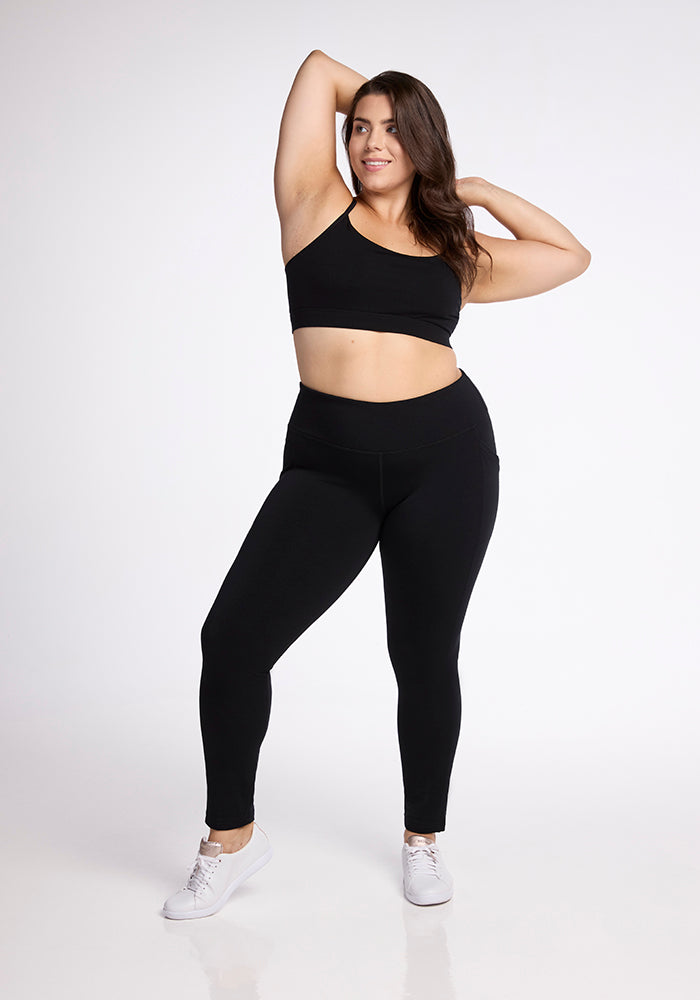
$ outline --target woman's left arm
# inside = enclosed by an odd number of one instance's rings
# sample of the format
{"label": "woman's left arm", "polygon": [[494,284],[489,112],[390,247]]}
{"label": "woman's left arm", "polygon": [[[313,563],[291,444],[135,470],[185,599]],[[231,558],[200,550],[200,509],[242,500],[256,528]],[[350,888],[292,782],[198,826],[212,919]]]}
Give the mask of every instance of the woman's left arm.
{"label": "woman's left arm", "polygon": [[531,296],[550,290],[582,274],[587,268],[591,259],[590,251],[580,243],[567,228],[546,212],[520,197],[481,178],[460,178],[456,182],[457,194],[466,205],[483,207],[515,236],[516,240],[504,239],[474,232],[477,242],[492,254],[493,262],[492,273],[487,255],[479,255],[477,277],[465,302],[503,301]]}

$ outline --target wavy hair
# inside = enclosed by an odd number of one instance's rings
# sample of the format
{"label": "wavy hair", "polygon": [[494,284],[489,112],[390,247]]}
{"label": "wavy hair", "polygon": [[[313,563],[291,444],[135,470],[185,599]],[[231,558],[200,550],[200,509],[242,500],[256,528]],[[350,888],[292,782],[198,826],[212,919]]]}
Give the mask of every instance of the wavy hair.
{"label": "wavy hair", "polygon": [[[484,252],[494,262],[488,251],[479,245],[474,235],[474,222],[472,210],[456,194],[456,164],[444,113],[430,89],[418,79],[403,72],[387,70],[369,79],[356,91],[342,129],[342,137],[349,161],[349,146],[357,104],[365,96],[378,94],[388,96],[393,103],[393,113],[400,141],[416,167],[408,208],[409,218],[408,225],[417,242],[432,249],[448,263],[468,292],[476,279],[478,254]],[[350,165],[352,184],[356,195],[360,193],[362,185]]]}

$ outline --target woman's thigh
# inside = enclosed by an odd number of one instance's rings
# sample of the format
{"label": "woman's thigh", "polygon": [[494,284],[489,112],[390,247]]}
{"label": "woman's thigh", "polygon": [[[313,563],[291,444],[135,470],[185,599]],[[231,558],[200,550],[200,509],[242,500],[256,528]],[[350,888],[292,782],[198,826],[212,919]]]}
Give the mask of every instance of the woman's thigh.
{"label": "woman's thigh", "polygon": [[399,657],[404,652],[414,658],[418,650],[427,655],[457,654],[462,623],[495,523],[499,491],[499,460],[492,442],[471,427],[435,444],[383,456],[385,513],[379,541],[383,572],[389,644]]}
{"label": "woman's thigh", "polygon": [[367,493],[365,470],[353,457],[290,433],[285,444],[283,469],[278,480],[264,500],[222,584],[202,629],[203,646],[232,650],[246,658],[245,670],[268,670],[294,640],[338,599],[366,564],[378,541],[380,516]]}

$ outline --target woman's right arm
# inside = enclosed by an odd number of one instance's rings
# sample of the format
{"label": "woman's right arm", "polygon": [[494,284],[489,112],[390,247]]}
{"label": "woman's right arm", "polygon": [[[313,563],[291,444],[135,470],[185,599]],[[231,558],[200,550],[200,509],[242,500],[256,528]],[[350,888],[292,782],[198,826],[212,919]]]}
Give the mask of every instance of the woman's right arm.
{"label": "woman's right arm", "polygon": [[280,126],[277,152],[274,169],[274,188],[277,207],[280,218],[291,212],[298,203],[322,193],[337,181],[344,184],[336,163],[336,112],[347,114],[355,92],[368,79],[317,49],[311,52],[299,67],[285,105]]}

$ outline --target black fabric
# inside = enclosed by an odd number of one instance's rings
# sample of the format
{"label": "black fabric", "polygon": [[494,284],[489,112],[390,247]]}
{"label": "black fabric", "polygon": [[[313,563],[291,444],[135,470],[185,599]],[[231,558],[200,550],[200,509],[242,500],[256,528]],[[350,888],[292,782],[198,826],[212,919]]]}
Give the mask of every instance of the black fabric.
{"label": "black fabric", "polygon": [[[301,384],[288,424],[280,475],[262,504],[209,611],[201,633],[203,659],[200,689],[200,714],[208,789],[205,822],[213,829],[228,830],[254,821],[254,788],[260,748],[269,724],[272,690],[271,669],[290,645],[342,595],[379,544],[383,572],[388,651],[398,687],[397,724],[403,776],[405,828],[430,834],[445,829],[449,782],[462,718],[458,658],[463,619],[494,525],[498,502],[499,464],[489,412],[476,386],[460,368],[460,377],[448,386],[422,396],[387,402],[356,400],[320,392]],[[319,687],[334,658],[319,666]],[[364,803],[353,803],[364,814]]]}
{"label": "black fabric", "polygon": [[459,280],[449,265],[440,256],[418,257],[390,250],[371,241],[354,229],[349,217],[357,199],[353,198],[351,204],[326,230],[289,260],[285,268],[292,331],[302,327],[339,327],[404,333],[447,346],[460,317],[461,291]]}

